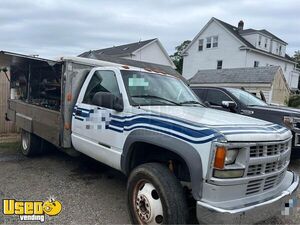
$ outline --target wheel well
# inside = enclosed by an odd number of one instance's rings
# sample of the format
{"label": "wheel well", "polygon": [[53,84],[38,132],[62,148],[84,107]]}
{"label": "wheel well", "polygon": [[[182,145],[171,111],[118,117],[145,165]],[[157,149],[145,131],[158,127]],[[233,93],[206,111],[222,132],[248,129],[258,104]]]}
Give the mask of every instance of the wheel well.
{"label": "wheel well", "polygon": [[174,152],[162,147],[155,145],[143,142],[137,142],[132,144],[130,148],[130,154],[128,164],[128,173],[136,167],[142,164],[152,162],[156,162],[164,164],[169,167],[169,168],[175,175],[180,181],[191,182],[189,169],[185,161],[181,156]]}

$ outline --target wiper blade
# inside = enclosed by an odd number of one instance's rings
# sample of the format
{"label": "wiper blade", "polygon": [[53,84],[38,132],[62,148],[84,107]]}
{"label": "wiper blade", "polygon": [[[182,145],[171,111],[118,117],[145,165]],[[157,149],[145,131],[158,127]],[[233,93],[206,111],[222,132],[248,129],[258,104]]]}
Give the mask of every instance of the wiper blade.
{"label": "wiper blade", "polygon": [[188,104],[196,104],[203,105],[203,104],[197,101],[186,101],[178,103],[181,105]]}
{"label": "wiper blade", "polygon": [[154,98],[166,101],[171,103],[175,105],[181,105],[178,103],[173,101],[159,96],[151,95],[134,95],[130,97],[145,98]]}

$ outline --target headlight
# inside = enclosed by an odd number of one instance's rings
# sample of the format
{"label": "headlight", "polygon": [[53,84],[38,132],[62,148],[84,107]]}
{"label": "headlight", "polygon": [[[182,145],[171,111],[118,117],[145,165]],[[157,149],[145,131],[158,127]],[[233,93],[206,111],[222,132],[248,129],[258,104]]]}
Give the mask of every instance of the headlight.
{"label": "headlight", "polygon": [[238,154],[238,149],[227,149],[226,147],[222,146],[218,146],[216,149],[215,156],[214,167],[218,169],[223,169],[225,165],[233,164],[235,161]]}
{"label": "headlight", "polygon": [[215,154],[214,165],[213,176],[217,178],[221,178],[225,179],[243,177],[244,173],[244,168],[235,168],[233,169],[231,165],[235,163],[240,150],[242,149],[237,148],[231,148],[231,149],[224,146],[218,146],[217,145]]}
{"label": "headlight", "polygon": [[300,124],[300,119],[299,117],[295,117],[285,116],[283,118],[283,122],[287,127],[292,128],[297,128],[299,129],[300,127],[298,127],[298,124]]}
{"label": "headlight", "polygon": [[233,164],[235,161],[238,154],[238,149],[231,149],[227,150],[227,151],[225,159],[225,165]]}
{"label": "headlight", "polygon": [[283,121],[286,126],[291,127],[293,126],[293,117],[285,116],[284,115]]}

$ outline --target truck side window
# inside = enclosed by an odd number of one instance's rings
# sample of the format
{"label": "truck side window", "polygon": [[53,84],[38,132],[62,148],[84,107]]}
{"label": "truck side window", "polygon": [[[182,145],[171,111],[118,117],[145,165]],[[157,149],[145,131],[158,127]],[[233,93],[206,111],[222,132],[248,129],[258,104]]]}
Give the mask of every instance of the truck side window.
{"label": "truck side window", "polygon": [[196,88],[198,89],[192,89],[195,93],[203,102],[206,101],[206,94],[207,90],[205,89],[200,89]]}
{"label": "truck side window", "polygon": [[83,103],[90,104],[91,104],[92,100],[94,96],[97,92],[109,92],[115,95],[115,96],[119,96],[121,94],[120,93],[115,73],[112,71],[96,71],[91,79],[86,91],[85,95],[83,99]]}
{"label": "truck side window", "polygon": [[215,89],[208,89],[207,92],[206,101],[207,101],[212,105],[218,106],[222,106],[222,101],[233,101],[230,97],[223,92],[219,90]]}

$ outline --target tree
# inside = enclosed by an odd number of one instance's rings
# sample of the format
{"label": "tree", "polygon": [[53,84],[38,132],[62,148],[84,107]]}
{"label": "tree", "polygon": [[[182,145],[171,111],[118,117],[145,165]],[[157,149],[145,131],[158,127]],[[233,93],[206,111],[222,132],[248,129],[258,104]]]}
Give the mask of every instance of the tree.
{"label": "tree", "polygon": [[294,94],[293,96],[292,94],[288,100],[287,105],[290,107],[296,108],[300,108],[300,95],[298,94]]}
{"label": "tree", "polygon": [[297,68],[299,68],[300,70],[300,50],[296,51],[295,52],[295,53],[293,57],[296,62],[297,62]]}
{"label": "tree", "polygon": [[182,54],[184,49],[189,45],[191,41],[189,40],[187,40],[185,41],[178,46],[175,47],[176,52],[172,55],[170,57],[175,65],[176,66],[176,70],[181,74],[182,74],[183,62],[183,58]]}

